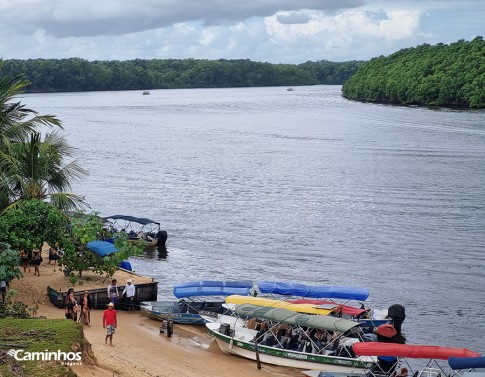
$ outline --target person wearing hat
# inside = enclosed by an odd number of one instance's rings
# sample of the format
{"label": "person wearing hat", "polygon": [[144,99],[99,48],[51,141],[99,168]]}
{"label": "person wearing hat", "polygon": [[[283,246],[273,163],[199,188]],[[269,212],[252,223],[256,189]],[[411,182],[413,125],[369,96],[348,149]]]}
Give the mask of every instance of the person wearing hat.
{"label": "person wearing hat", "polygon": [[125,287],[122,293],[122,296],[126,295],[126,300],[128,307],[129,313],[135,312],[134,311],[134,305],[135,293],[136,289],[134,284],[132,284],[132,279],[128,279]]}
{"label": "person wearing hat", "polygon": [[113,335],[115,332],[116,327],[117,329],[117,314],[114,308],[114,303],[110,302],[108,305],[108,308],[104,311],[103,316],[103,328],[106,328],[107,333],[105,339],[105,343],[106,345],[109,337],[110,345],[111,346],[113,346],[112,341]]}

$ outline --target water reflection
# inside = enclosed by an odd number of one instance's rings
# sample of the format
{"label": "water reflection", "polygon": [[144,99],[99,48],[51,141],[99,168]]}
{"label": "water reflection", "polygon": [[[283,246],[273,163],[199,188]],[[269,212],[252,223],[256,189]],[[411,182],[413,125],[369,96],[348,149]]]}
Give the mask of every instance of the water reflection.
{"label": "water reflection", "polygon": [[147,249],[142,253],[138,256],[141,258],[147,259],[151,259],[166,260],[168,256],[168,252],[167,248],[163,245],[159,245],[159,246],[155,248],[151,248]]}

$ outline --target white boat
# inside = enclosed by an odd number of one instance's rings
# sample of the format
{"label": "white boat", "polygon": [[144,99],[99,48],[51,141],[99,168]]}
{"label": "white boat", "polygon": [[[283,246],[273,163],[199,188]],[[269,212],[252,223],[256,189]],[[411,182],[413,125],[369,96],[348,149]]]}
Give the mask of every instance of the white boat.
{"label": "white boat", "polygon": [[[358,323],[345,319],[319,315],[303,314],[285,309],[244,304],[235,306],[235,314],[240,318],[249,319],[243,326],[226,316],[221,316],[217,322],[206,323],[207,328],[223,352],[255,360],[259,357],[260,362],[277,365],[305,369],[313,369],[325,367],[345,373],[361,371],[372,367],[376,362],[370,357],[354,357],[351,350],[352,345],[360,341],[361,330]],[[316,333],[327,335],[326,340],[317,340]],[[259,321],[259,329],[254,325]]]}

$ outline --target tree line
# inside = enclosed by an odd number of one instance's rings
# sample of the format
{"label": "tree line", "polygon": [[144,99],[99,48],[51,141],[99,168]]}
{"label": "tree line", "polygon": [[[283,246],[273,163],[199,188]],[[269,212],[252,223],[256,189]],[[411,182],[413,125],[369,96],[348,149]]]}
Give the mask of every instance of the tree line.
{"label": "tree line", "polygon": [[315,62],[310,61],[298,65],[286,64],[274,64],[241,59],[237,60],[159,59],[146,60],[140,59],[124,61],[89,61],[79,58],[53,59],[4,60],[1,68],[0,75],[14,77],[21,74],[31,84],[25,88],[25,92],[93,91],[116,90],[136,90],[186,88],[259,87],[266,86],[288,86],[330,84],[342,85],[362,65],[363,61],[332,62],[324,60]]}
{"label": "tree line", "polygon": [[342,89],[343,96],[350,99],[374,102],[415,105],[479,108],[485,108],[485,43],[482,37],[477,37],[470,41],[461,40],[448,45],[441,43],[433,46],[425,44],[412,48],[403,49],[387,57],[382,56],[374,58],[361,66],[358,72],[345,82]]}

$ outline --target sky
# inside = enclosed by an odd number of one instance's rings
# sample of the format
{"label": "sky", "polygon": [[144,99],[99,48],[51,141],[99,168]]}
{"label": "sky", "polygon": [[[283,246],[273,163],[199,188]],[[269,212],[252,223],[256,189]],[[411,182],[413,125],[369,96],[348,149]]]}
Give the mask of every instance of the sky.
{"label": "sky", "polygon": [[485,34],[485,0],[245,0],[0,0],[0,59],[59,58],[79,57],[90,61],[97,60],[161,59],[245,59],[274,63],[299,63],[322,60],[338,61],[367,60],[375,56],[388,55],[402,48],[412,47],[422,44],[451,43],[460,39],[469,40]]}

